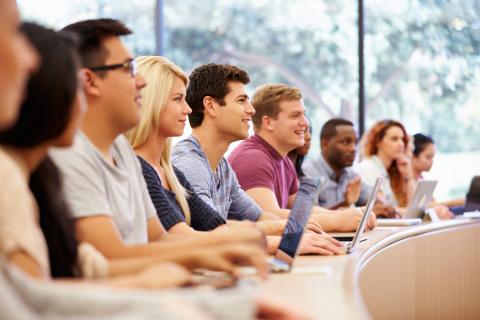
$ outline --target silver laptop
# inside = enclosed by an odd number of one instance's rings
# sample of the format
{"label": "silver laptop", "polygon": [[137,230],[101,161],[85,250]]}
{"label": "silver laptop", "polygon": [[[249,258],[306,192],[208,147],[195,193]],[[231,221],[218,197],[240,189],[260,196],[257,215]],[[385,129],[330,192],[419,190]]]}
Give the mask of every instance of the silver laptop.
{"label": "silver laptop", "polygon": [[269,262],[271,272],[287,272],[291,270],[294,259],[297,254],[300,242],[307,222],[310,216],[315,199],[317,199],[317,195],[319,188],[319,180],[317,179],[302,178],[300,181],[300,186],[298,191],[285,228],[278,248],[273,258]]}
{"label": "silver laptop", "polygon": [[414,195],[407,208],[405,214],[403,218],[399,218],[389,219],[391,218],[377,219],[377,221],[379,226],[406,226],[420,224],[430,202],[431,202],[435,188],[437,184],[437,180],[419,180]]}
{"label": "silver laptop", "polygon": [[383,181],[383,177],[381,176],[376,179],[373,189],[372,193],[370,195],[366,205],[366,209],[358,226],[354,236],[351,242],[343,242],[346,248],[346,253],[348,254],[353,252],[356,248],[358,244],[361,240],[363,236],[364,231],[374,206],[378,192],[379,192],[381,185]]}

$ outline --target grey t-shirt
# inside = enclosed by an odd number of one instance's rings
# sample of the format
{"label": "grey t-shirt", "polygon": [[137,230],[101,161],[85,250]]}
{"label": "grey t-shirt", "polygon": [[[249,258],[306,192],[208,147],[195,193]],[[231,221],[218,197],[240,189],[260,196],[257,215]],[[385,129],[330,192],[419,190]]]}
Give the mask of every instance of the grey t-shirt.
{"label": "grey t-shirt", "polygon": [[148,242],[147,220],[156,215],[155,209],[148,193],[145,181],[142,174],[140,163],[124,136],[120,136],[115,140],[111,150],[116,166],[109,163],[83,133],[79,133],[76,137],[72,147],[68,149],[57,149],[50,152],[52,159],[62,172],[65,196],[74,218],[104,215],[112,217],[121,235],[122,240],[127,244],[139,244]]}
{"label": "grey t-shirt", "polygon": [[196,194],[202,198],[205,202],[213,208],[225,219],[257,221],[262,213],[261,209],[244,191],[239,184],[235,173],[225,158],[221,159],[214,174],[207,159],[196,138],[190,136],[175,145],[172,154],[172,162],[176,168],[183,172]]}

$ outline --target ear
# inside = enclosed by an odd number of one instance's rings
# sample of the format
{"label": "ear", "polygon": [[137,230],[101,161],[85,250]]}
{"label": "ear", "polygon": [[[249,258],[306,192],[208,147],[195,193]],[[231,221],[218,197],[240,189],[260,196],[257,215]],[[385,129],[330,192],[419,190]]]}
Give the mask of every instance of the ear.
{"label": "ear", "polygon": [[265,131],[270,131],[270,132],[274,130],[274,127],[272,119],[266,115],[265,114],[262,118],[261,124],[262,129],[267,130]]}
{"label": "ear", "polygon": [[213,98],[210,96],[206,96],[203,98],[204,114],[207,115],[207,114],[211,117],[215,118],[216,116],[216,105]]}
{"label": "ear", "polygon": [[329,140],[330,139],[321,139],[321,143],[320,144],[321,150],[326,150],[328,146]]}
{"label": "ear", "polygon": [[97,75],[93,72],[90,70],[86,68],[82,68],[80,71],[81,75],[81,78],[83,82],[83,89],[87,97],[88,96],[93,96],[97,97],[100,96],[99,83],[99,79]]}

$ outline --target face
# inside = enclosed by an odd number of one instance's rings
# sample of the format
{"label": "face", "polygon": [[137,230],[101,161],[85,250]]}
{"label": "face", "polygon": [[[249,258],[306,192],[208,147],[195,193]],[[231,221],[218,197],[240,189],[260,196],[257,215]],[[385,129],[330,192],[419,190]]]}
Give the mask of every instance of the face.
{"label": "face", "polygon": [[304,145],[298,148],[297,149],[297,153],[302,156],[303,156],[307,155],[311,146],[311,134],[309,125],[307,125],[304,135],[304,141],[305,141]]}
{"label": "face", "polygon": [[413,156],[412,161],[412,165],[415,169],[419,171],[419,172],[430,171],[431,168],[433,164],[433,160],[436,152],[436,148],[434,144],[430,143],[429,143],[421,153],[417,156]]}
{"label": "face", "polygon": [[17,117],[21,101],[25,93],[25,87],[28,76],[37,66],[39,62],[38,56],[34,50],[29,44],[26,39],[18,30],[20,22],[15,0],[0,0],[0,99],[0,130],[13,124]]}
{"label": "face", "polygon": [[61,135],[55,142],[55,147],[68,147],[72,145],[75,136],[83,120],[84,113],[87,111],[87,105],[84,92],[82,87],[83,81],[81,81],[81,74],[79,77],[79,83],[76,95],[73,104],[69,121],[66,128]]}
{"label": "face", "polygon": [[216,113],[216,125],[219,132],[229,139],[229,142],[246,139],[248,136],[248,131],[250,127],[251,118],[255,114],[255,110],[251,104],[248,96],[246,93],[244,84],[240,82],[229,82],[228,85],[230,91],[224,98],[225,105],[221,106],[216,102],[214,101]]}
{"label": "face", "polygon": [[[107,115],[110,121],[120,133],[124,132],[137,125],[140,119],[141,94],[140,91],[146,84],[145,79],[138,73],[134,76],[132,76],[129,69],[125,68],[120,68],[107,71],[103,78],[96,76],[96,80],[98,84],[100,93],[101,104]],[[132,57],[128,50],[118,37],[108,37],[103,40],[102,44],[108,52],[108,56],[103,64],[107,65],[123,63],[129,61]]]}
{"label": "face", "polygon": [[328,162],[335,166],[336,168],[341,169],[352,166],[355,158],[356,153],[357,139],[356,133],[353,126],[345,125],[340,125],[336,127],[336,134],[332,138],[322,141],[322,150]]}
{"label": "face", "polygon": [[270,118],[271,131],[274,139],[278,147],[282,149],[281,151],[287,153],[296,148],[303,146],[305,142],[305,133],[308,123],[305,114],[305,107],[302,100],[292,100],[288,101],[280,101],[280,111],[276,119]]}
{"label": "face", "polygon": [[166,104],[161,112],[159,123],[158,133],[165,137],[173,137],[180,136],[183,134],[188,115],[193,111],[191,109],[185,100],[186,92],[186,87],[184,82],[179,78],[175,76],[169,96],[168,96]]}
{"label": "face", "polygon": [[388,128],[382,140],[378,144],[378,153],[383,155],[388,158],[392,160],[399,158],[403,154],[405,150],[405,145],[403,140],[404,138],[404,134],[402,129],[396,126],[391,126],[393,127]]}

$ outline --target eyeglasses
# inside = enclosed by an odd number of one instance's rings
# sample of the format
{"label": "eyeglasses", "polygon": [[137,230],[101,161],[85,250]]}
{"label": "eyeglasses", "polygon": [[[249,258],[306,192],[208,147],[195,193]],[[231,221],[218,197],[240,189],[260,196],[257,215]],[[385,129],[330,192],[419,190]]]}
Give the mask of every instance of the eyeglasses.
{"label": "eyeglasses", "polygon": [[118,69],[121,68],[127,69],[132,77],[135,77],[137,70],[137,68],[136,63],[134,59],[131,59],[126,62],[117,64],[106,65],[94,67],[92,68],[87,68],[95,72],[105,71]]}

